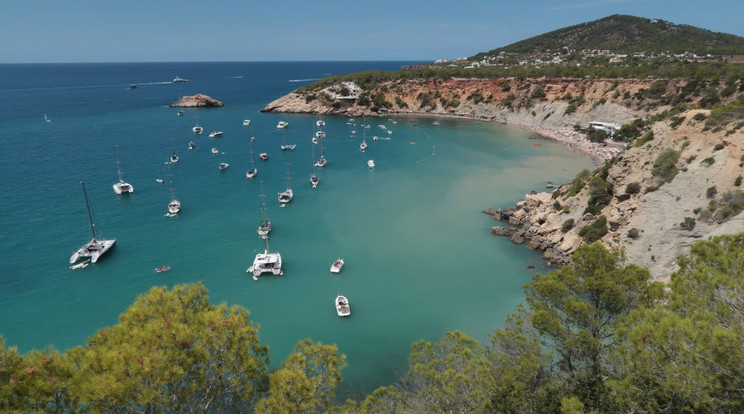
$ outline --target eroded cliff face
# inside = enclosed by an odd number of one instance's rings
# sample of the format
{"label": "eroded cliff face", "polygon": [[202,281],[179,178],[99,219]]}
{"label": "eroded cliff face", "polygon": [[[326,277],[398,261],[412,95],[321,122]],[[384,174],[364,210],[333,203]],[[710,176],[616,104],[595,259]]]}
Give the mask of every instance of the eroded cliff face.
{"label": "eroded cliff face", "polygon": [[[704,212],[709,209],[711,200],[720,204],[723,193],[742,189],[735,184],[742,171],[744,134],[740,132],[726,136],[726,132],[703,131],[703,122],[694,121],[693,116],[707,111],[696,110],[680,114],[686,119],[676,129],[672,128],[669,121],[653,124],[654,139],[639,147],[631,147],[617,157],[609,168],[606,181],[612,186],[612,200],[597,214],[584,213],[589,203],[591,189],[587,184],[576,196],[566,196],[571,184],[565,184],[556,190],[560,196],[555,197],[548,193],[531,194],[511,209],[486,211],[498,218],[508,220],[508,228],[497,228],[496,232],[543,251],[545,259],[555,264],[568,263],[572,254],[583,241],[578,232],[601,215],[606,216],[609,232],[599,240],[612,250],[624,249],[630,262],[649,268],[655,278],[664,279],[677,269],[676,262],[679,255],[688,253],[691,243],[717,235],[744,232],[744,215],[740,214],[722,223],[706,218]],[[678,172],[671,182],[661,183],[661,179],[653,173],[654,164],[661,153],[668,148],[679,152]],[[640,192],[627,195],[626,189],[629,183],[640,183]],[[687,217],[695,219],[694,229],[686,229],[682,224]],[[573,219],[576,226],[565,232],[561,227],[568,219]],[[637,238],[629,236],[630,229],[637,229]],[[556,201],[561,205],[561,211],[555,208]],[[714,195],[708,190],[713,187],[717,188]]]}

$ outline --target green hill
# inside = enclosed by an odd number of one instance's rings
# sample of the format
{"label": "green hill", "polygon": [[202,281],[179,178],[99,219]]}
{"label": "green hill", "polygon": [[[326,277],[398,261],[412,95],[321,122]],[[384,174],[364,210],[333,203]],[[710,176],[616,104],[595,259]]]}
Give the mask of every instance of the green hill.
{"label": "green hill", "polygon": [[700,55],[737,55],[744,54],[744,38],[730,34],[718,33],[688,25],[679,25],[659,19],[649,19],[626,15],[612,15],[601,19],[560,29],[511,44],[485,53],[481,53],[470,58],[476,60],[503,52],[529,54],[559,51],[565,47],[574,50],[609,50],[616,53],[655,52],[653,53],[668,52],[674,54],[690,52]]}

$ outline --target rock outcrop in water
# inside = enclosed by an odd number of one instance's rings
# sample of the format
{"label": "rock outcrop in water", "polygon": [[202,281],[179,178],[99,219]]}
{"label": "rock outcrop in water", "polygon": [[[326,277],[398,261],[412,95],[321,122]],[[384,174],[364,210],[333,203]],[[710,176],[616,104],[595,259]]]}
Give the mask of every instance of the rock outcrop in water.
{"label": "rock outcrop in water", "polygon": [[203,94],[199,94],[191,96],[183,96],[180,100],[169,105],[171,107],[183,107],[187,108],[204,107],[221,107],[225,105],[222,102]]}

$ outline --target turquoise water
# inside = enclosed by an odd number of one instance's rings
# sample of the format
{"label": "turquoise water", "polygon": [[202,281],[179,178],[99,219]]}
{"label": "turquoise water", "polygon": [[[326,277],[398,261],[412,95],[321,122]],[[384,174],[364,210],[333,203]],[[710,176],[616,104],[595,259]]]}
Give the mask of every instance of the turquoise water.
{"label": "turquoise water", "polygon": [[[259,325],[261,341],[270,346],[272,362],[277,365],[305,336],[326,343],[336,343],[347,358],[341,396],[354,396],[392,382],[406,371],[410,344],[419,339],[436,340],[449,330],[459,329],[483,341],[524,298],[522,287],[535,270],[546,271],[538,253],[488,233],[493,221],[479,210],[513,204],[532,189],[541,190],[547,181],[565,182],[592,162],[557,143],[539,139],[521,130],[475,121],[442,119],[398,117],[368,120],[367,153],[359,152],[362,119],[355,120],[358,138],[352,138],[346,118],[326,117],[326,155],[330,164],[320,172],[320,189],[310,189],[312,135],[317,116],[258,113],[266,103],[320,76],[372,68],[393,69],[407,62],[266,63],[55,65],[0,65],[0,90],[13,104],[0,110],[1,227],[5,236],[0,239],[0,335],[22,351],[50,346],[63,350],[82,343],[99,328],[115,324],[120,313],[151,286],[201,281],[209,289],[211,301],[245,306]],[[90,238],[79,180],[84,180],[102,235],[117,238],[117,246],[96,265],[70,272],[67,262],[72,251]],[[272,225],[271,250],[282,252],[284,277],[264,276],[255,282],[245,271],[264,244],[255,231],[261,219],[259,181],[263,181]],[[186,109],[183,117],[165,105],[181,96],[201,91],[227,104],[219,109]],[[173,169],[176,193],[184,208],[177,218],[164,218],[170,195],[165,162],[170,154],[172,141],[181,160]],[[117,197],[111,187],[116,181],[115,145],[119,145],[122,170],[136,193]],[[258,161],[258,178],[248,181],[250,135],[256,136],[255,151],[269,153],[268,162]],[[284,189],[288,154],[295,198],[286,208],[280,208],[275,195]],[[333,301],[337,293],[349,297],[353,316],[345,320],[336,316]],[[287,154],[279,149],[284,134],[275,127],[279,120],[289,121],[285,140],[298,146]],[[347,261],[342,273],[333,276],[328,268],[339,255]],[[197,120],[206,133],[195,137],[190,130]],[[187,84],[168,84],[175,75],[192,80]],[[213,130],[224,130],[224,137],[212,140],[206,135]],[[153,269],[165,263],[173,268],[167,273],[155,273]],[[229,161],[229,169],[220,173],[217,164]],[[196,141],[197,150],[186,151],[189,140]],[[375,159],[376,169],[367,169],[366,160]],[[376,125],[385,124],[394,132],[389,135]],[[215,157],[209,150],[215,145],[223,153]],[[243,127],[242,119],[251,119],[251,127]],[[391,140],[372,141],[374,134]],[[53,122],[44,123],[44,112]]]}

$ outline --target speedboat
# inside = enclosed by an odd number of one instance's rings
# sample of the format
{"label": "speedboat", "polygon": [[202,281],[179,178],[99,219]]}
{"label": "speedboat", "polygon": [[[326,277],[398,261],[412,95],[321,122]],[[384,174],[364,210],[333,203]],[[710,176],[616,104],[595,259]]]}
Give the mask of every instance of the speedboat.
{"label": "speedboat", "polygon": [[268,156],[267,153],[260,153],[259,156],[259,158],[265,161],[266,160],[268,160]]}
{"label": "speedboat", "polygon": [[330,272],[333,273],[339,273],[344,265],[344,261],[342,258],[338,258],[332,265],[330,268]]}
{"label": "speedboat", "polygon": [[188,83],[189,81],[188,79],[184,79],[177,76],[173,79],[172,83]]}
{"label": "speedboat", "polygon": [[243,120],[243,125],[245,126],[249,126],[251,121],[247,119],[245,120]]}
{"label": "speedboat", "polygon": [[162,183],[165,181],[161,178],[156,178],[156,182],[161,183]]}
{"label": "speedboat", "polygon": [[379,137],[377,136],[373,136],[373,141],[378,141],[379,139]]}
{"label": "speedboat", "polygon": [[317,175],[313,174],[310,179],[311,184],[312,188],[317,188],[319,184],[319,178]]}
{"label": "speedboat", "polygon": [[178,163],[179,159],[177,155],[173,154],[170,158],[170,162],[173,163]]}
{"label": "speedboat", "polygon": [[223,132],[221,131],[214,131],[210,133],[209,136],[211,138],[221,137],[223,134]]}
{"label": "speedboat", "polygon": [[220,171],[224,171],[225,170],[229,167],[229,163],[227,163],[223,162],[219,164],[218,168]]}
{"label": "speedboat", "polygon": [[203,132],[203,127],[202,127],[197,124],[197,125],[192,128],[192,131],[197,134],[202,134]]}
{"label": "speedboat", "polygon": [[96,227],[93,222],[93,216],[90,208],[84,183],[81,180],[81,184],[83,188],[86,205],[88,213],[89,221],[92,234],[92,239],[73,253],[70,259],[70,264],[75,264],[80,259],[85,257],[90,258],[91,263],[96,263],[101,256],[114,246],[116,239],[107,239],[97,238],[96,233]]}
{"label": "speedboat", "polygon": [[324,120],[319,120],[315,122],[318,127],[322,127],[326,125]]}
{"label": "speedboat", "polygon": [[318,144],[318,142],[317,138],[313,137],[312,139],[312,143],[314,144]]}
{"label": "speedboat", "polygon": [[215,155],[219,154],[219,152],[218,148],[214,147],[211,150],[212,154],[216,154]]}
{"label": "speedboat", "polygon": [[178,111],[177,114],[178,116],[182,116],[186,113],[183,111]]}
{"label": "speedboat", "polygon": [[338,295],[334,302],[337,312],[338,316],[343,317],[350,315],[350,305],[348,299],[344,296]]}
{"label": "speedboat", "polygon": [[324,138],[326,137],[326,133],[323,131],[317,131],[315,134],[316,137],[319,138]]}
{"label": "speedboat", "polygon": [[137,88],[137,84],[130,84],[129,89],[135,89]]}
{"label": "speedboat", "polygon": [[371,160],[368,160],[367,164],[370,169],[374,169],[375,168],[375,164],[374,161],[370,159]]}
{"label": "speedboat", "polygon": [[286,145],[281,145],[281,149],[284,150],[294,150],[296,146],[296,144],[284,144]]}
{"label": "speedboat", "polygon": [[278,130],[279,129],[283,129],[286,128],[289,124],[288,122],[284,121],[279,121],[277,125]]}
{"label": "speedboat", "polygon": [[170,266],[166,265],[162,265],[154,269],[158,273],[167,271],[171,269]]}
{"label": "speedboat", "polygon": [[254,178],[257,174],[257,169],[255,168],[250,168],[246,173],[246,178],[250,179]]}

